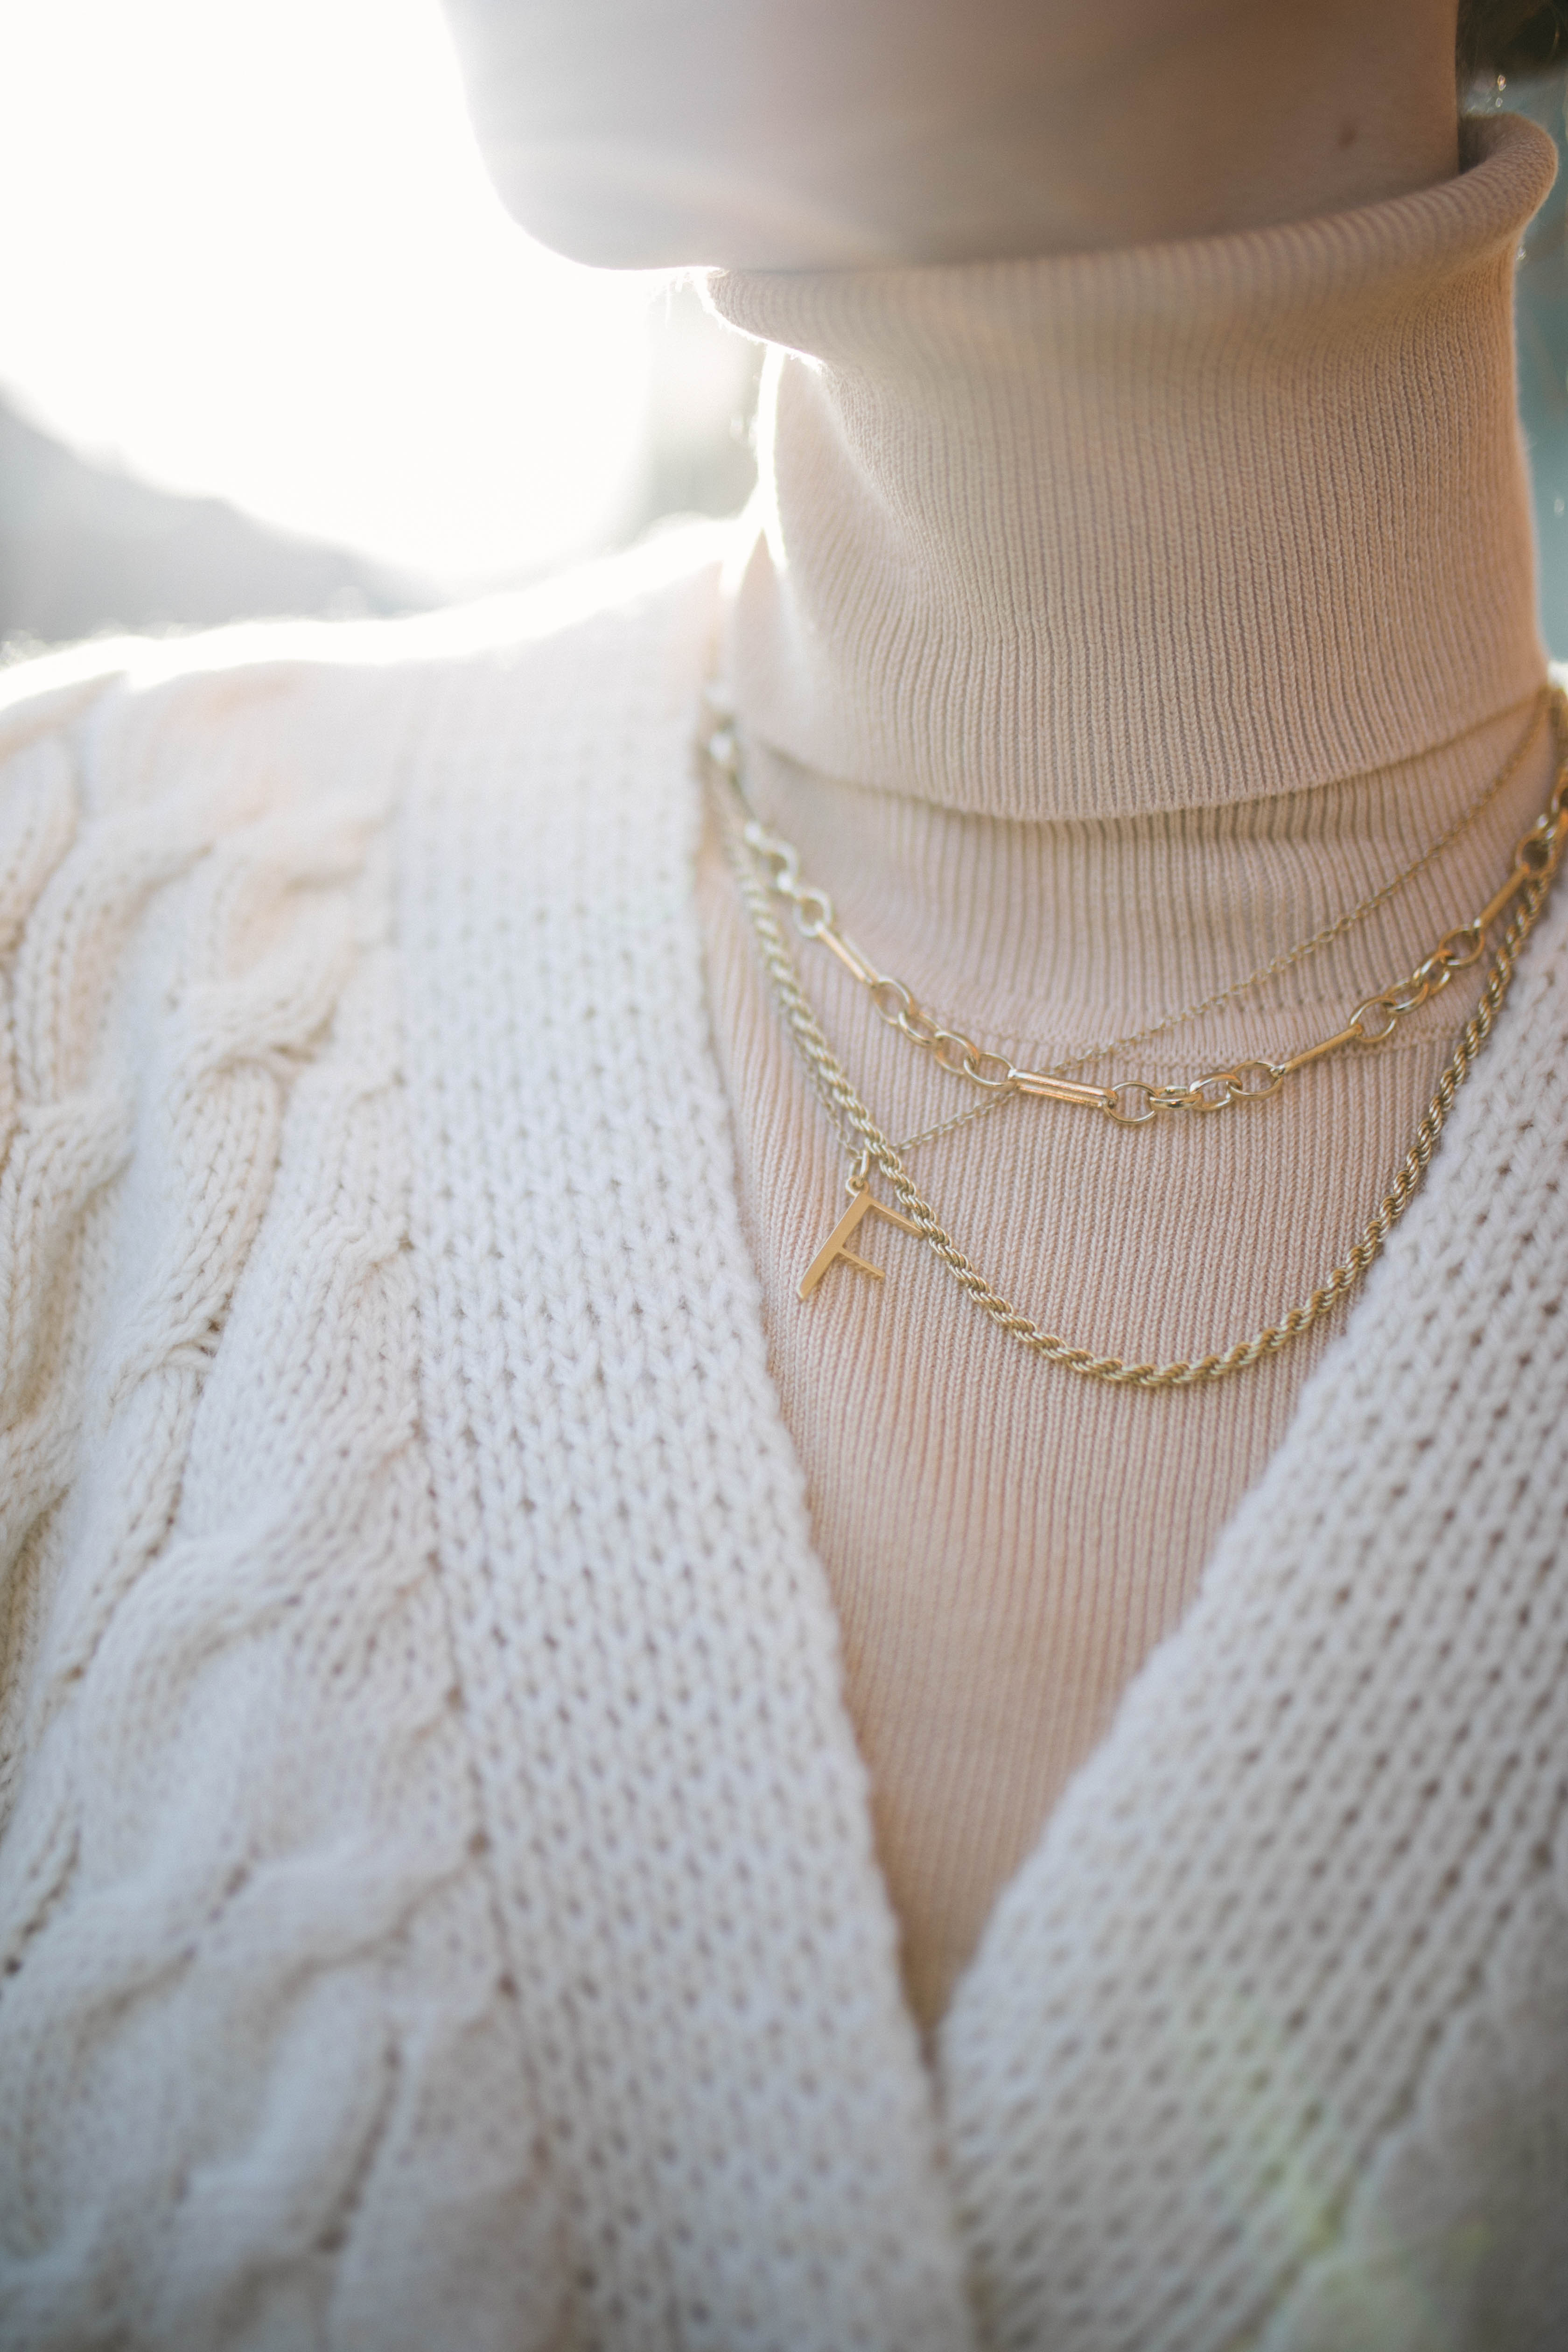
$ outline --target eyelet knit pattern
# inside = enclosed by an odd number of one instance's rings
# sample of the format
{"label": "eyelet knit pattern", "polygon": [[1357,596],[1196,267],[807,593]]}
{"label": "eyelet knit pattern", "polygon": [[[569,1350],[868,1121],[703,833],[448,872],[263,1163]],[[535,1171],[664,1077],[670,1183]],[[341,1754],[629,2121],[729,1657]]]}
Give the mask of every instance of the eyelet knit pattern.
{"label": "eyelet knit pattern", "polygon": [[1563,2166],[1563,1416],[1568,912],[1552,910],[1428,1181],[1205,1583],[1009,1892],[953,2007],[934,2082],[903,2005],[826,1589],[771,1385],[703,994],[689,725],[717,614],[707,553],[658,552],[563,608],[545,599],[496,623],[243,637],[132,655],[116,675],[39,681],[1,721],[10,1141],[5,1172],[4,1827],[0,1866],[0,2343],[149,2352],[496,2352],[573,2346],[593,2352],[1541,2352],[1568,2307],[1550,2256]]}

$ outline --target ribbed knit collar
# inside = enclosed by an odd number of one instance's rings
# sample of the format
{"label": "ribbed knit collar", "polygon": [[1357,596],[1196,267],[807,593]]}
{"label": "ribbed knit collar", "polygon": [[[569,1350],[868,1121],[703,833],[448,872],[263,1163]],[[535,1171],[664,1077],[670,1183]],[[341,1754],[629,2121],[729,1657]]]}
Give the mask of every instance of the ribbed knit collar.
{"label": "ribbed knit collar", "polygon": [[827,274],[721,274],[711,288],[721,315],[783,349],[765,401],[760,520],[731,604],[729,666],[748,724],[761,740],[821,772],[961,809],[1016,817],[1101,817],[1255,799],[1392,764],[1448,739],[1529,693],[1542,675],[1528,489],[1514,408],[1511,272],[1521,231],[1552,184],[1552,144],[1526,121],[1500,116],[1466,126],[1466,169],[1451,183],[1352,213],[1229,236],[1037,260]]}

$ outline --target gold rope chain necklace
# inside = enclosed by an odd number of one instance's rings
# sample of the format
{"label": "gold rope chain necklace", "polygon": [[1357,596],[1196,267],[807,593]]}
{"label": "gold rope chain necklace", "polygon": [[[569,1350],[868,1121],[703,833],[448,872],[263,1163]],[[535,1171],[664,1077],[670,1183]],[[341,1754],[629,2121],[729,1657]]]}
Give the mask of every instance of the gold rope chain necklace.
{"label": "gold rope chain necklace", "polygon": [[[740,741],[728,717],[704,746],[710,772],[721,785],[724,844],[779,1010],[814,1087],[853,1162],[846,1183],[852,1202],[799,1285],[805,1298],[838,1258],[865,1273],[880,1274],[847,1246],[861,1221],[870,1213],[926,1240],[975,1306],[1030,1352],[1101,1383],[1148,1389],[1204,1385],[1255,1364],[1310,1328],[1354,1289],[1418,1190],[1458,1091],[1493,1029],[1521,951],[1546,900],[1568,832],[1568,696],[1555,688],[1549,697],[1557,754],[1552,789],[1545,807],[1518,844],[1510,877],[1473,919],[1447,932],[1410,974],[1359,1003],[1344,1028],[1281,1063],[1251,1058],[1176,1087],[1088,1086],[1021,1067],[930,1020],[903,984],[879,971],[837,929],[831,899],[800,879],[798,853],[762,825],[745,798]],[[1297,1072],[1352,1047],[1375,1045],[1485,952],[1489,934],[1504,923],[1478,1003],[1463,1030],[1394,1181],[1345,1255],[1309,1297],[1275,1323],[1220,1353],[1162,1365],[1095,1353],[1052,1334],[1000,1294],[952,1239],[902,1164],[902,1153],[1021,1095],[1100,1109],[1121,1126],[1142,1127],[1163,1111],[1215,1111],[1269,1097]],[[987,1099],[900,1146],[889,1141],[836,1056],[806,997],[771,900],[790,902],[800,936],[822,941],[868,991],[879,1013],[950,1071],[984,1090]],[[1400,878],[1429,861],[1497,790],[1497,779],[1473,809]],[[1386,897],[1392,884],[1321,936],[1323,943]],[[883,1176],[900,1205],[897,1211],[876,1199],[870,1189],[873,1169]],[[1289,952],[1291,961],[1319,943],[1316,939]],[[1504,774],[1518,768],[1522,742]]]}

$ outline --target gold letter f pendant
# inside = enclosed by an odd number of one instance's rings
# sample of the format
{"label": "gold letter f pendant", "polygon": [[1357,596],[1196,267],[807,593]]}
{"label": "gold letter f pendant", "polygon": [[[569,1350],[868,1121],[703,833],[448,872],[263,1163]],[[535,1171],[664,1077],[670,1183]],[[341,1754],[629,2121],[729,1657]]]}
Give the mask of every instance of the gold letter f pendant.
{"label": "gold letter f pendant", "polygon": [[878,1280],[884,1279],[884,1270],[861,1257],[849,1245],[863,1219],[870,1213],[910,1234],[921,1234],[921,1229],[911,1219],[877,1201],[871,1192],[867,1155],[858,1163],[847,1181],[852,1196],[850,1206],[834,1229],[799,1283],[798,1295],[802,1300],[808,1298],[833,1265],[840,1260],[857,1270]]}

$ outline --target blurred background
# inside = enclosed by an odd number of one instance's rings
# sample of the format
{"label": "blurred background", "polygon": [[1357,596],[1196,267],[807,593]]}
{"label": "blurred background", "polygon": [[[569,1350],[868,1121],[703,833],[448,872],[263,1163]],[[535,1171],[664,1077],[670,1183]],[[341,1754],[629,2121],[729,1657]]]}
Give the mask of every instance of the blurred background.
{"label": "blurred background", "polygon": [[[437,0],[0,0],[0,206],[10,226],[0,267],[0,647],[6,657],[107,629],[191,627],[253,614],[403,613],[510,584],[634,540],[668,515],[737,511],[751,484],[756,352],[710,318],[689,285],[583,270],[536,247],[509,222],[489,190],[468,132]],[[1530,235],[1519,278],[1521,397],[1535,477],[1547,641],[1568,656],[1568,192],[1561,184]],[[1566,77],[1474,92],[1472,103],[1528,110],[1564,144]]]}
{"label": "blurred background", "polygon": [[9,225],[0,262],[0,638],[15,652],[115,626],[163,628],[262,614],[406,611],[528,579],[584,555],[627,542],[665,514],[738,510],[752,478],[748,432],[757,370],[754,349],[710,319],[689,286],[594,272],[559,260],[522,236],[492,195],[468,131],[437,0],[0,0],[0,215]]}

